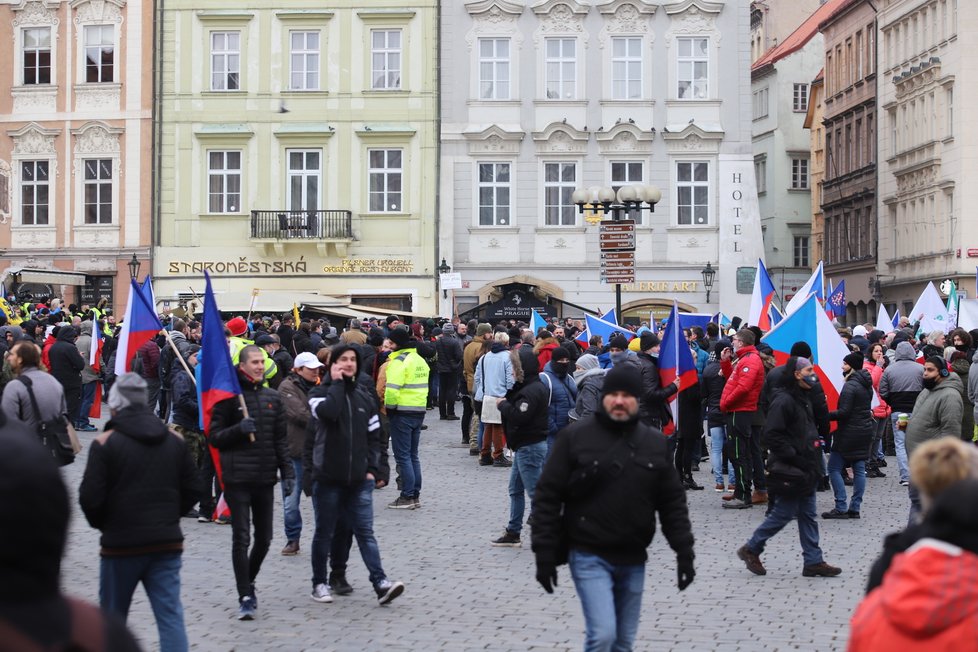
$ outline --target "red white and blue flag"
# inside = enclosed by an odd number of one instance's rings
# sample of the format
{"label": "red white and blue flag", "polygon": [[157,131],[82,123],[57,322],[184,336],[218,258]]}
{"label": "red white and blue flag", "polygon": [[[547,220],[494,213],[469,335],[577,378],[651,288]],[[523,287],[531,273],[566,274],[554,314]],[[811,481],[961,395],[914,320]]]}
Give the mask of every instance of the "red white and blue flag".
{"label": "red white and blue flag", "polygon": [[769,309],[774,299],[776,292],[773,284],[762,260],[759,259],[753,287],[751,303],[747,318],[747,325],[755,325],[764,331],[770,330],[772,326],[770,319]]}
{"label": "red white and blue flag", "polygon": [[154,306],[151,279],[147,276],[141,288],[136,282],[134,278],[131,282],[130,292],[120,334],[116,355],[115,373],[118,377],[131,370],[133,361],[137,352],[141,346],[158,335],[162,329],[162,325],[156,313]]}
{"label": "red white and blue flag", "polygon": [[842,316],[845,316],[846,312],[845,287],[845,280],[842,280],[834,290],[830,290],[828,298],[825,304],[825,311],[828,317],[832,319]]}
{"label": "red white and blue flag", "polygon": [[825,301],[823,264],[821,260],[818,266],[806,283],[799,289],[785,307],[783,313],[787,316],[799,309],[806,301],[809,294],[814,294],[820,302]]}
{"label": "red white and blue flag", "polygon": [[587,330],[591,336],[601,336],[604,343],[607,344],[614,335],[619,334],[623,335],[626,339],[630,340],[636,335],[625,328],[619,327],[618,325],[596,317],[585,315]]}
{"label": "red white and blue flag", "polygon": [[546,328],[547,324],[546,320],[534,309],[531,308],[530,329],[535,337],[541,328]]}
{"label": "red white and blue flag", "polygon": [[684,336],[681,322],[675,302],[674,303],[661,342],[658,360],[660,384],[664,387],[674,382],[678,376],[680,380],[679,390],[668,399],[673,418],[671,423],[662,430],[668,435],[673,433],[678,425],[678,394],[684,390],[698,383],[697,371],[690,347]]}
{"label": "red white and blue flag", "polygon": [[[93,321],[93,330],[88,363],[96,373],[101,372],[102,362],[102,354],[104,342],[103,335],[98,321]],[[89,412],[89,418],[101,418],[102,391],[102,385],[101,380],[96,381],[94,400]]]}

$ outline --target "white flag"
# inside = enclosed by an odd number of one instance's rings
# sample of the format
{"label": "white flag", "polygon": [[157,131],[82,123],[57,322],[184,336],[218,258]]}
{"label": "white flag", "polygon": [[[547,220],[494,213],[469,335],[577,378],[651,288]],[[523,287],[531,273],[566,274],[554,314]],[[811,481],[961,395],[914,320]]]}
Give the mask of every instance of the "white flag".
{"label": "white flag", "polygon": [[933,283],[929,282],[908,315],[911,322],[919,321],[921,330],[926,333],[936,331],[947,332],[949,317],[946,307]]}
{"label": "white flag", "polygon": [[888,333],[894,330],[892,323],[892,319],[889,315],[884,305],[880,302],[878,316],[875,328],[886,333]]}

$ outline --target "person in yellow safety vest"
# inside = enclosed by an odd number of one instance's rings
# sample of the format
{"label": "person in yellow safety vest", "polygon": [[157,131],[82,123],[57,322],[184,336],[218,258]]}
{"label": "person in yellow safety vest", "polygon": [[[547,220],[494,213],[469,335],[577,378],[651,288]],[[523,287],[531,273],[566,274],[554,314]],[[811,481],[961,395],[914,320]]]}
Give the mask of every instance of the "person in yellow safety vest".
{"label": "person in yellow safety vest", "polygon": [[[246,338],[245,336],[248,330],[246,321],[240,317],[235,317],[228,321],[226,325],[231,332],[230,345],[230,350],[233,364],[237,366],[239,361],[240,353],[245,346],[254,345],[253,341]],[[268,388],[268,381],[278,373],[278,367],[264,348],[259,347],[263,354],[264,358],[264,386]]]}
{"label": "person in yellow safety vest", "polygon": [[422,481],[419,453],[420,434],[426,412],[428,389],[429,365],[416,349],[419,344],[403,326],[391,330],[388,337],[395,347],[388,359],[384,400],[389,422],[390,440],[401,477],[401,494],[388,507],[394,509],[415,509],[421,506],[419,497]]}

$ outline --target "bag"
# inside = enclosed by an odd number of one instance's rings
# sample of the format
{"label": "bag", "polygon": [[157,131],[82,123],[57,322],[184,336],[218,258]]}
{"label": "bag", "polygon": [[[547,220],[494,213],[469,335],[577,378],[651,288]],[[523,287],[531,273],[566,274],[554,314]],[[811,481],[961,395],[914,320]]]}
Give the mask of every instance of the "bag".
{"label": "bag", "polygon": [[480,419],[483,423],[490,424],[502,424],[502,416],[497,403],[497,397],[485,395],[482,403],[482,407],[480,413]]}
{"label": "bag", "polygon": [[81,449],[81,445],[73,428],[69,423],[65,415],[60,415],[56,418],[45,421],[42,420],[38,404],[32,388],[32,381],[27,376],[20,376],[16,379],[24,384],[28,392],[31,402],[35,420],[38,425],[37,435],[42,445],[49,451],[56,463],[60,466],[65,466],[74,462],[75,456]]}
{"label": "bag", "polygon": [[773,494],[792,497],[804,495],[810,492],[812,488],[811,477],[804,470],[781,461],[774,461],[769,464],[767,475],[767,483],[768,491]]}

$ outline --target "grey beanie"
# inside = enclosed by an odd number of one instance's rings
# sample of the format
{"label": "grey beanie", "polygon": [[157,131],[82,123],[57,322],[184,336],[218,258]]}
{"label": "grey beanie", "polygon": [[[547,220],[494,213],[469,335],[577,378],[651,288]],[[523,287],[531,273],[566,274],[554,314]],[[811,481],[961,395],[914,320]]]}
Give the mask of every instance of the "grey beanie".
{"label": "grey beanie", "polygon": [[107,402],[111,410],[118,411],[133,405],[146,406],[148,402],[148,391],[147,384],[141,376],[131,371],[118,377],[115,381],[109,393]]}
{"label": "grey beanie", "polygon": [[584,370],[590,370],[599,366],[599,361],[597,357],[592,354],[584,354],[577,358],[576,365]]}

